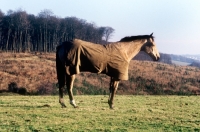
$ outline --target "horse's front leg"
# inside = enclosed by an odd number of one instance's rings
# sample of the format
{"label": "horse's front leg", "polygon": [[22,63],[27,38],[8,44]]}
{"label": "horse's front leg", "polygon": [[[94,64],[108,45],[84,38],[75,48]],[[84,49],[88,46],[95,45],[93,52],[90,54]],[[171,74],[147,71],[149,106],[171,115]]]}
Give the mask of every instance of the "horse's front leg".
{"label": "horse's front leg", "polygon": [[111,77],[110,84],[110,93],[108,101],[108,103],[110,107],[110,109],[113,109],[114,107],[114,97],[116,93],[118,87],[119,81],[119,79],[114,79],[116,78]]}
{"label": "horse's front leg", "polygon": [[67,75],[66,77],[66,81],[68,93],[70,101],[70,104],[75,108],[77,108],[78,107],[75,102],[73,95],[73,90],[72,92],[73,86],[73,84],[75,79],[75,75]]}

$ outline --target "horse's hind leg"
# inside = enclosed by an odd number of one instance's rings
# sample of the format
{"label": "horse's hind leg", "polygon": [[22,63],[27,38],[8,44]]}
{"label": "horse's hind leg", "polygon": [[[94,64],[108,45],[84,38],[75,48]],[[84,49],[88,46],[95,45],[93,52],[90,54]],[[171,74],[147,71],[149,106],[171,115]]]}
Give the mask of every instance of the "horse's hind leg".
{"label": "horse's hind leg", "polygon": [[65,102],[64,104],[63,94],[65,82],[65,75],[64,77],[65,73],[63,76],[59,76],[58,80],[59,86],[59,103],[60,103],[62,107],[66,107]]}
{"label": "horse's hind leg", "polygon": [[77,108],[77,106],[73,97],[73,93],[72,88],[73,90],[73,84],[75,79],[75,75],[67,75],[66,78],[66,83],[69,97],[70,101],[70,104],[75,108]]}
{"label": "horse's hind leg", "polygon": [[60,59],[59,55],[59,51],[57,49],[56,58],[56,64],[57,76],[59,87],[59,103],[60,103],[62,107],[66,107],[65,103],[64,105],[63,94],[65,82],[65,78],[66,72],[65,67]]}
{"label": "horse's hind leg", "polygon": [[65,82],[65,74],[60,74],[60,76],[58,76],[59,90],[59,103],[60,103],[62,107],[66,107],[65,102],[64,104],[63,94]]}
{"label": "horse's hind leg", "polygon": [[114,105],[114,97],[116,93],[118,87],[119,81],[119,79],[114,79],[116,78],[111,77],[110,84],[110,93],[108,101],[108,103],[111,109],[115,108],[114,107],[113,103]]}
{"label": "horse's hind leg", "polygon": [[64,85],[63,87],[59,87],[59,102],[63,108],[66,107],[66,106],[63,99],[63,95]]}
{"label": "horse's hind leg", "polygon": [[111,100],[112,93],[113,89],[113,77],[110,77],[110,84],[109,89],[110,93],[109,96],[108,103],[111,109],[112,106],[110,105],[112,105]]}

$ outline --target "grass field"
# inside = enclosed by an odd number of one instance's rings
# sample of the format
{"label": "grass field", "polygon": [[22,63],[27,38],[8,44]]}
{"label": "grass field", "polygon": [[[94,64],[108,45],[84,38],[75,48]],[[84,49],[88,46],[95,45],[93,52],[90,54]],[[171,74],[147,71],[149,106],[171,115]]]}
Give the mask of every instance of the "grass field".
{"label": "grass field", "polygon": [[69,105],[67,96],[65,100],[68,108],[61,108],[58,102],[58,96],[0,96],[0,131],[17,132],[39,132],[37,131],[44,132],[48,131],[52,132],[83,131],[103,131],[107,132],[112,131],[149,131],[187,131],[200,131],[200,96],[127,96],[117,95],[115,99],[115,110],[110,110],[107,103],[108,96],[98,95],[100,96],[75,96],[76,101],[80,108],[75,109]]}

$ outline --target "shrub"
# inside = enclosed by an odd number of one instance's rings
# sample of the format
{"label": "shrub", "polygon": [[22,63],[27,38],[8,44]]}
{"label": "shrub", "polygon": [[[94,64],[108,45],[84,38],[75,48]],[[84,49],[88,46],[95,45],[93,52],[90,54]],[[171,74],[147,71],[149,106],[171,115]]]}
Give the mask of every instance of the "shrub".
{"label": "shrub", "polygon": [[23,95],[25,95],[27,93],[27,89],[23,87],[18,88],[18,86],[16,82],[10,82],[12,83],[8,84],[8,91],[10,92],[17,93]]}
{"label": "shrub", "polygon": [[26,95],[27,91],[27,89],[23,87],[19,87],[21,88],[18,88],[18,93],[22,95]]}
{"label": "shrub", "polygon": [[18,91],[18,87],[16,82],[10,82],[12,83],[8,84],[8,91],[11,92],[17,93]]}

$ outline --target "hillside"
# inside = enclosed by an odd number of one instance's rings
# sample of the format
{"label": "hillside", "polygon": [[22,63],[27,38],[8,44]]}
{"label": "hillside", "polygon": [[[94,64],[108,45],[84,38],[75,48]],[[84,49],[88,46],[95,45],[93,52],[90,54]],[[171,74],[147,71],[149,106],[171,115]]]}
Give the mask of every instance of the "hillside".
{"label": "hillside", "polygon": [[[129,71],[129,80],[121,82],[118,89],[118,94],[179,94],[183,95],[187,94],[200,95],[200,69],[195,67],[187,66],[180,66],[165,64],[160,62],[140,61],[134,60],[130,62]],[[8,90],[8,86],[11,82],[15,82],[18,88],[26,88],[29,94],[55,94],[59,91],[56,87],[57,79],[56,80],[55,57],[55,53],[1,53],[0,60],[0,90],[4,91]],[[100,75],[89,73],[82,73],[77,76],[75,83],[74,94],[108,94],[109,78],[105,75]]]}
{"label": "hillside", "polygon": [[[139,52],[133,59],[133,60],[148,61],[152,61],[152,58],[144,52]],[[160,53],[160,58],[159,62],[167,63],[168,64],[172,64],[172,62],[171,58],[169,54]]]}
{"label": "hillside", "polygon": [[193,57],[189,55],[178,55],[170,54],[171,59],[175,61],[177,61],[189,63],[191,64],[192,63],[195,61],[198,61],[198,57],[197,56]]}
{"label": "hillside", "polygon": [[192,66],[199,67],[200,69],[200,61],[195,61],[191,63],[190,66]]}
{"label": "hillside", "polygon": [[200,61],[200,54],[193,55],[187,54],[183,55],[182,56],[193,59],[197,61]]}
{"label": "hillside", "polygon": [[[190,66],[199,67],[200,69],[200,55],[178,55],[168,54],[160,53],[161,58],[160,58],[159,62],[162,62],[168,64],[173,64],[183,66]],[[147,54],[143,52],[139,52],[139,54],[134,57],[133,60],[148,61],[152,61],[152,60]]]}

